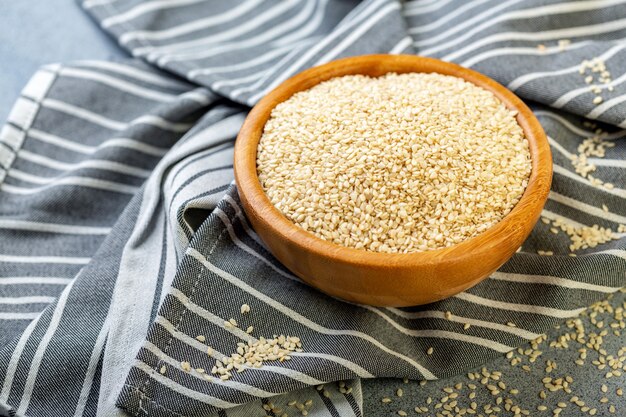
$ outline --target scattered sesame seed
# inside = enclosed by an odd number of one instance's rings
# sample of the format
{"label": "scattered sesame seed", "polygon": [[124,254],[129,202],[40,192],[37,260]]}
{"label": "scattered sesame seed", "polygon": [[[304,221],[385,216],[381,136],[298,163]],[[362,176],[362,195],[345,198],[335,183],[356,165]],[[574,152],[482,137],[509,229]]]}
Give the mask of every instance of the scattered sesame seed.
{"label": "scattered sesame seed", "polygon": [[403,391],[400,387],[398,390],[397,388],[396,394],[398,397],[402,397],[403,395]]}
{"label": "scattered sesame seed", "polygon": [[204,335],[198,335],[197,337],[196,335],[196,340],[197,340],[204,343],[206,339]]}
{"label": "scattered sesame seed", "polygon": [[183,361],[182,363],[181,361],[181,366],[182,370],[186,372],[190,372],[191,370],[191,366],[189,362],[185,361]]}
{"label": "scattered sesame seed", "polygon": [[602,103],[603,100],[601,96],[595,96],[593,100],[593,104],[598,104]]}
{"label": "scattered sesame seed", "polygon": [[159,374],[165,374],[167,369],[166,366],[167,365],[162,365],[159,372],[161,373]]}
{"label": "scattered sesame seed", "polygon": [[471,326],[469,323],[465,323],[463,327],[464,330],[468,330]]}
{"label": "scattered sesame seed", "polygon": [[383,397],[385,398],[382,398],[381,402],[384,403],[390,403],[392,401],[391,398],[387,397]]}
{"label": "scattered sesame seed", "polygon": [[434,348],[433,347],[429,347],[427,351],[427,355],[432,355],[434,351]]}
{"label": "scattered sesame seed", "polygon": [[248,304],[245,304],[241,305],[240,311],[242,315],[247,313],[250,312],[250,306]]}

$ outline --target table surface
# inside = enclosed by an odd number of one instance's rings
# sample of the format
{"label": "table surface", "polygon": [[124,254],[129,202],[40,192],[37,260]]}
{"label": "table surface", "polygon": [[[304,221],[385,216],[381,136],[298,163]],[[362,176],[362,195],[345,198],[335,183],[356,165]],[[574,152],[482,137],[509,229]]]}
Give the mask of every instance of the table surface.
{"label": "table surface", "polygon": [[[561,417],[575,417],[587,415],[595,409],[598,416],[626,416],[626,396],[617,395],[618,386],[626,386],[626,373],[606,379],[609,365],[602,366],[597,352],[588,347],[588,356],[582,366],[576,363],[584,346],[577,342],[569,342],[569,347],[549,346],[550,342],[573,330],[564,325],[553,330],[538,348],[542,353],[532,364],[528,355],[516,353],[510,360],[503,356],[485,365],[488,372],[498,371],[503,373],[499,381],[491,379],[485,381],[483,376],[473,381],[464,373],[454,378],[420,384],[415,381],[404,382],[399,379],[380,379],[363,381],[365,415],[370,416],[399,416],[398,411],[403,410],[410,416],[457,415],[465,408],[470,408],[466,415],[501,416],[515,416],[515,405],[529,411],[530,416],[552,416],[560,401],[567,405],[560,413]],[[4,2],[0,21],[0,101],[0,119],[4,121],[21,89],[39,66],[55,62],[65,62],[83,59],[97,59],[104,60],[128,56],[87,17],[74,2],[66,0],[22,0],[15,2]],[[609,355],[626,357],[626,330],[618,335],[613,334],[610,324],[619,325],[619,308],[625,309],[626,296],[618,293],[604,307],[605,312],[595,317],[583,316],[580,321],[588,334],[608,329],[608,333],[603,339],[602,348],[606,349],[605,361],[610,361]],[[560,390],[552,392],[546,389],[542,380],[546,377],[571,379],[571,394]],[[546,372],[547,360],[556,362],[556,369]],[[570,401],[572,396],[576,396],[586,404],[580,406]],[[416,406],[429,408],[420,415],[413,410]],[[511,360],[518,357],[522,361],[513,367]],[[611,414],[609,410],[610,405],[616,406],[616,414]],[[477,412],[472,415],[472,402],[476,403]],[[491,403],[491,411],[486,413],[483,407]],[[448,396],[447,401],[438,408],[434,407]],[[543,400],[539,394],[543,389],[547,394]],[[543,405],[548,408],[545,412],[536,408]],[[397,396],[397,389],[403,390],[402,397]],[[602,392],[602,385],[607,385],[607,393]],[[391,399],[389,403],[381,402],[384,397]],[[497,387],[500,380],[506,388]],[[603,321],[603,328],[598,328],[599,321]],[[477,385],[473,391],[468,384]],[[428,396],[433,400],[427,405]],[[601,402],[604,396],[608,402]]]}

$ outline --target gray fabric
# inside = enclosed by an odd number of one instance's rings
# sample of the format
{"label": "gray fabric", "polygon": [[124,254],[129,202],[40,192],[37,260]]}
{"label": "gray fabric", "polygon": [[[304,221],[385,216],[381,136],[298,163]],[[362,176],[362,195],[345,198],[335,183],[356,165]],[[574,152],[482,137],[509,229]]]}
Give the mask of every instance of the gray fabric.
{"label": "gray fabric", "polygon": [[[382,52],[428,54],[472,66],[499,80],[530,101],[552,141],[556,176],[546,212],[582,223],[616,228],[624,219],[623,133],[612,126],[624,125],[621,45],[626,7],[613,0],[572,2],[418,1],[403,4],[393,1],[253,1],[209,3],[197,0],[162,1],[86,0],[82,5],[135,56],[154,64],[89,62],[45,67],[28,84],[0,136],[0,206],[8,239],[1,240],[0,276],[33,283],[2,286],[10,301],[2,323],[4,338],[0,350],[0,403],[22,415],[114,415],[116,404],[134,415],[203,416],[227,407],[231,416],[260,411],[261,398],[301,389],[294,395],[302,399],[318,393],[310,385],[347,378],[388,376],[435,379],[454,375],[520,345],[625,284],[626,244],[623,238],[583,252],[577,258],[536,256],[538,248],[566,255],[566,241],[540,223],[519,253],[489,280],[455,298],[421,308],[385,309],[351,305],[325,296],[300,283],[271,256],[247,224],[231,182],[232,141],[248,106],[283,80],[302,69],[343,56]],[[234,316],[243,301],[253,306],[255,335],[288,334],[301,336],[306,352],[278,366],[246,371],[226,383],[207,382],[177,370],[175,364],[186,359],[210,370],[212,361],[193,340],[200,331],[219,353],[229,353],[244,335],[223,328],[223,320]],[[601,120],[616,141],[596,175],[616,185],[613,190],[597,189],[575,173],[567,156],[588,135],[581,115]],[[615,81],[602,106],[592,105],[590,95],[570,93],[586,86],[577,71],[581,60],[603,55]],[[354,393],[316,400],[314,412],[320,415],[361,415],[360,382],[353,381]],[[566,49],[554,45],[563,37],[573,41]],[[181,77],[184,81],[156,70],[154,66]],[[444,320],[444,311],[452,311],[454,320]],[[535,47],[541,42],[548,44],[546,52]],[[55,277],[55,286],[39,285]],[[63,400],[48,401],[50,392]],[[437,354],[424,354],[431,345]]]}

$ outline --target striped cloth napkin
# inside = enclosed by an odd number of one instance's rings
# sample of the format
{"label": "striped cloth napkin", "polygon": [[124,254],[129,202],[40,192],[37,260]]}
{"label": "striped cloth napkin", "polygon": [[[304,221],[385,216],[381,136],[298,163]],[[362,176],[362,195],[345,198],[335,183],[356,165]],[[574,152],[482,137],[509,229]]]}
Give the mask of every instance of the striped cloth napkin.
{"label": "striped cloth napkin", "polygon": [[[446,378],[485,362],[536,337],[626,284],[625,200],[626,196],[626,103],[626,8],[623,0],[552,1],[538,0],[419,0],[402,3],[394,0],[245,0],[222,2],[195,0],[83,0],[82,7],[135,58],[120,62],[79,62],[46,66],[34,75],[16,103],[0,136],[0,407],[9,416],[205,416],[300,415],[299,404],[312,416],[362,416],[360,377]],[[446,301],[414,308],[379,308],[348,304],[326,296],[303,284],[273,258],[245,219],[232,180],[232,151],[235,137],[249,107],[285,79],[306,68],[342,57],[368,53],[420,54],[460,63],[493,77],[529,102],[548,134],[554,158],[554,183],[543,217],[520,252],[487,281]],[[289,360],[234,374],[230,380],[208,379],[196,368],[209,369],[236,350],[236,344],[275,334],[299,337],[304,348]],[[570,253],[571,238],[559,228],[561,224],[573,233],[596,233],[583,227],[596,225],[616,232],[606,242]],[[223,324],[232,317],[238,321],[238,327]],[[250,305],[249,314],[239,312],[243,303]],[[182,361],[194,369],[185,372]]]}

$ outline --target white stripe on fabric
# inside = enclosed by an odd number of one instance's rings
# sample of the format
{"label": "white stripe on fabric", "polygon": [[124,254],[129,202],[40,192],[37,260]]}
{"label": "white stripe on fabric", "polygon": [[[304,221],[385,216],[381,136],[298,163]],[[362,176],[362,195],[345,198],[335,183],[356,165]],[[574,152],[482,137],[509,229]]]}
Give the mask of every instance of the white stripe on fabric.
{"label": "white stripe on fabric", "polygon": [[85,0],[82,4],[83,7],[88,9],[93,7],[105,5],[109,5],[117,1],[118,0]]}
{"label": "white stripe on fabric", "polygon": [[100,358],[103,350],[108,333],[108,327],[105,319],[105,324],[100,331],[96,340],[90,357],[85,375],[73,417],[82,417],[90,394]]}
{"label": "white stripe on fabric", "polygon": [[64,68],[58,73],[62,76],[65,77],[81,79],[93,81],[100,83],[118,90],[122,92],[146,99],[159,102],[172,102],[176,97],[176,95],[161,92],[143,87],[105,74],[92,71],[73,68]]}
{"label": "white stripe on fabric", "polygon": [[579,228],[586,226],[582,224],[571,219],[550,211],[544,208],[542,211],[542,216],[554,221],[555,220],[559,220],[566,224],[568,224],[574,227]]}
{"label": "white stripe on fabric", "polygon": [[[575,98],[579,96],[590,92],[590,88],[587,84],[587,86],[572,90],[561,96],[549,106],[556,108],[561,108]],[[626,73],[606,84],[601,84],[597,86],[600,90],[605,90],[611,87],[615,87],[621,84],[626,81]],[[619,98],[612,99],[605,102],[601,105],[607,105],[606,109],[616,104],[622,103],[625,99],[620,100],[622,97],[617,97]],[[595,109],[597,109],[601,106],[599,106]]]}
{"label": "white stripe on fabric", "polygon": [[[472,56],[466,60],[461,62],[460,65],[467,67],[472,67],[481,62],[494,57],[512,56],[538,56],[550,58],[550,55],[558,54],[562,54],[565,52],[558,46],[547,46],[544,50],[540,50],[536,47],[511,47],[495,48]],[[580,42],[575,42],[568,45],[567,53],[592,44],[592,41],[582,41]]]}
{"label": "white stripe on fabric", "polygon": [[188,21],[183,24],[159,30],[147,30],[131,31],[123,33],[119,38],[119,43],[126,44],[133,40],[161,40],[179,36],[192,32],[210,28],[218,25],[222,25],[246,13],[262,3],[262,0],[248,0],[238,5],[228,9],[223,13],[212,15],[208,17],[196,20]]}
{"label": "white stripe on fabric", "polygon": [[444,6],[454,0],[439,0],[431,4],[423,6],[421,5],[414,5],[411,3],[407,3],[404,10],[404,16],[413,16],[417,15],[430,13],[440,9]]}
{"label": "white stripe on fabric", "polygon": [[[598,9],[625,3],[624,0],[582,0],[573,2],[559,2],[561,3],[537,7],[533,7],[502,14],[479,25],[475,25],[471,26],[467,25],[459,25],[441,35],[429,38],[420,42],[416,42],[417,46],[422,46],[429,44],[437,43],[442,39],[446,38],[448,32],[457,32],[462,27],[472,27],[460,36],[447,42],[440,43],[433,47],[421,51],[425,55],[431,55],[449,48],[457,46],[473,36],[481,33],[488,28],[497,24],[513,20],[528,19],[565,14]],[[501,4],[500,8],[505,4],[510,4],[520,2],[516,0],[515,1]],[[493,9],[484,14],[490,13]]]}
{"label": "white stripe on fabric", "polygon": [[[241,112],[228,117],[201,130],[174,146],[157,165],[143,188],[138,216],[129,239],[124,247],[110,308],[110,320],[117,325],[112,327],[107,340],[102,369],[102,376],[98,402],[97,417],[108,417],[116,412],[115,402],[124,380],[117,378],[118,374],[126,374],[132,365],[133,358],[127,351],[138,351],[143,341],[133,336],[146,333],[151,323],[151,306],[155,299],[166,293],[155,294],[156,286],[155,279],[160,268],[160,261],[145,263],[148,258],[162,252],[163,229],[166,215],[162,209],[163,199],[162,187],[165,176],[168,170],[187,157],[235,137],[245,117]],[[142,300],[131,305],[127,302],[129,294],[134,294]],[[166,268],[173,268],[171,258],[166,257]],[[163,285],[168,285],[174,274],[172,272],[168,278],[164,278]],[[139,281],[135,278],[139,275],[147,277],[148,281]],[[118,324],[129,321],[130,316],[133,320],[124,327]],[[165,233],[167,240],[171,234]],[[168,245],[168,254],[172,245]]]}
{"label": "white stripe on fabric", "polygon": [[37,277],[25,276],[23,277],[0,277],[0,285],[62,285],[66,285],[72,282],[73,278],[47,277]]}
{"label": "white stripe on fabric", "polygon": [[410,312],[395,308],[390,307],[386,309],[396,315],[406,319],[426,319],[433,318],[452,321],[463,324],[467,323],[476,327],[482,327],[503,332],[510,333],[528,340],[533,340],[541,335],[518,327],[511,327],[504,324],[496,323],[467,317],[458,315],[456,312],[450,317],[446,317],[446,313],[442,311],[426,311]]}
{"label": "white stripe on fabric", "polygon": [[626,250],[614,249],[609,249],[611,250],[607,250],[596,252],[598,254],[606,254],[618,257],[622,259],[626,260]]}
{"label": "white stripe on fabric", "polygon": [[165,130],[176,132],[183,132],[189,129],[193,125],[189,123],[177,123],[168,121],[158,116],[152,115],[147,115],[141,116],[129,122],[122,122],[110,119],[99,114],[67,103],[52,99],[44,99],[41,103],[43,106],[101,126],[111,130],[115,130],[119,131],[127,128],[132,125],[139,124],[149,124]]}
{"label": "white stripe on fabric", "polygon": [[325,360],[339,364],[346,368],[350,370],[356,375],[361,378],[374,378],[375,376],[368,371],[357,364],[344,358],[333,355],[323,353],[315,352],[290,352],[290,356],[317,358],[325,359]]}
{"label": "white stripe on fabric", "polygon": [[188,72],[187,76],[193,79],[200,75],[205,75],[223,73],[228,73],[230,74],[237,71],[243,70],[271,61],[280,56],[286,54],[300,45],[308,42],[310,40],[306,39],[296,44],[292,44],[270,50],[266,53],[255,56],[255,58],[248,60],[239,62],[235,64],[215,67],[198,68]]}
{"label": "white stripe on fabric", "polygon": [[184,396],[188,397],[194,400],[220,408],[229,408],[238,405],[191,389],[183,386],[162,375],[158,372],[154,370],[147,364],[138,360],[134,365],[135,368],[140,370],[147,374],[152,379],[161,384],[165,387]]}
{"label": "white stripe on fabric", "polygon": [[39,312],[15,313],[9,312],[0,312],[0,320],[32,320],[38,317],[41,313]]}
{"label": "white stripe on fabric", "polygon": [[15,305],[20,304],[37,304],[41,303],[48,304],[54,302],[56,299],[56,297],[44,296],[25,296],[23,297],[0,297],[0,304],[11,304]]}
{"label": "white stripe on fabric", "polygon": [[[163,65],[171,61],[184,61],[197,60],[212,57],[224,53],[232,54],[236,50],[248,50],[253,47],[259,45],[267,45],[271,40],[271,44],[280,45],[279,36],[288,31],[299,27],[304,24],[308,16],[309,9],[304,8],[284,25],[274,26],[252,38],[242,40],[223,43],[213,43],[211,36],[206,38],[205,45],[198,45],[185,51],[179,51],[175,49],[169,50],[172,54],[165,54],[161,51],[150,53],[147,58],[153,61],[157,59],[159,64]],[[308,39],[309,42],[313,40]],[[208,46],[215,45],[212,47]]]}
{"label": "white stripe on fabric", "polygon": [[[228,380],[224,381],[219,378],[213,378],[209,383],[220,385],[258,397],[265,398],[281,394],[280,392],[269,392],[257,387],[232,380]],[[180,368],[180,361],[171,357],[166,354],[154,344],[148,341],[146,341],[143,347],[149,351],[157,357],[159,361],[164,362],[176,369]],[[206,384],[206,379],[198,373],[192,372],[189,375],[205,382]]]}
{"label": "white stripe on fabric", "polygon": [[491,0],[476,0],[474,1],[468,2],[462,6],[438,19],[435,21],[427,24],[409,28],[408,32],[412,34],[423,33],[433,30],[439,27],[445,23],[457,17],[457,16],[461,16],[466,12],[478,6]]}
{"label": "white stripe on fabric", "polygon": [[406,49],[412,46],[412,42],[413,42],[411,37],[407,36],[397,43],[389,52],[389,54],[399,54],[403,53]]}
{"label": "white stripe on fabric", "polygon": [[226,328],[224,323],[228,318],[220,317],[214,314],[191,301],[188,296],[181,291],[174,287],[170,288],[170,295],[178,299],[185,309],[205,320],[222,329],[227,332],[232,334],[242,340],[247,341],[256,339],[238,327]]}
{"label": "white stripe on fabric", "polygon": [[[433,36],[421,38],[415,41],[414,45],[419,48],[432,44],[436,44],[435,49],[440,45],[447,45],[452,42],[442,43],[441,41],[460,31],[470,28],[470,33],[473,28],[484,26],[486,24],[478,25],[478,23],[493,15],[498,13],[503,10],[510,10],[511,6],[512,6],[523,1],[524,0],[509,0],[485,9],[485,10],[480,13],[475,15],[470,18],[449,27]],[[497,16],[494,20],[489,20],[487,23],[493,22],[498,20]],[[463,37],[463,35],[459,39],[460,41]],[[469,32],[467,30],[464,34]]]}
{"label": "white stripe on fabric", "polygon": [[527,284],[542,284],[556,286],[571,289],[578,289],[604,293],[610,294],[618,291],[622,287],[612,287],[577,281],[570,279],[563,278],[552,276],[512,273],[496,272],[491,275],[490,279]]}
{"label": "white stripe on fabric", "polygon": [[[267,248],[265,244],[256,233],[250,226],[242,211],[240,207],[237,203],[230,195],[226,194],[224,197],[224,199],[234,210],[237,217],[239,218],[242,225],[247,234],[260,245],[265,248]],[[298,277],[293,276],[294,279]]]}
{"label": "white stripe on fabric", "polygon": [[[525,74],[514,79],[508,83],[507,87],[514,91],[526,83],[531,81],[548,77],[555,77],[567,74],[577,74],[581,66],[580,64],[579,64],[565,68],[561,68],[557,70],[534,72]],[[606,61],[624,49],[625,45],[617,44],[598,56],[597,58],[602,61]],[[558,99],[554,102],[555,106],[564,96]],[[584,88],[589,91],[589,85]],[[546,51],[537,51],[541,53]],[[554,48],[560,49],[558,46]],[[563,105],[557,107],[561,107]]]}
{"label": "white stripe on fabric", "polygon": [[[179,300],[189,311],[221,328],[226,331],[247,342],[250,340],[257,341],[257,339],[238,327],[228,328],[224,326],[225,319],[216,315],[194,303],[182,292],[173,287],[170,290],[170,294]],[[300,356],[306,356],[322,358],[331,361],[335,362],[349,369],[361,378],[372,378],[375,376],[357,364],[342,358],[332,355],[321,353],[308,352],[310,353]],[[298,352],[292,352],[291,356],[297,356]]]}
{"label": "white stripe on fabric", "polygon": [[96,147],[86,145],[69,140],[37,129],[32,128],[28,130],[28,136],[34,139],[60,147],[71,150],[78,153],[89,154],[95,151]]}
{"label": "white stripe on fabric", "polygon": [[41,192],[53,187],[64,186],[77,186],[114,192],[118,193],[134,195],[138,187],[134,186],[90,177],[69,177],[60,177],[53,183],[37,187],[28,188],[16,186],[4,183],[0,185],[0,190],[8,193],[20,195],[28,195]]}
{"label": "white stripe on fabric", "polygon": [[[494,43],[511,40],[518,41],[534,41],[551,40],[595,35],[623,30],[626,26],[626,19],[620,19],[618,20],[597,24],[582,26],[571,27],[560,29],[537,32],[504,32],[485,37],[479,40],[442,57],[440,59],[447,61],[453,61],[477,49]],[[426,54],[426,50],[421,52]]]}
{"label": "white stripe on fabric", "polygon": [[155,0],[145,3],[140,3],[134,7],[120,14],[109,17],[101,21],[101,25],[104,29],[136,18],[144,14],[156,11],[161,11],[167,9],[181,7],[203,2],[206,0]]}
{"label": "white stripe on fabric", "polygon": [[615,187],[611,189],[608,189],[604,187],[599,187],[591,184],[589,180],[578,175],[554,163],[553,168],[553,172],[556,174],[562,175],[581,183],[601,192],[618,196],[622,198],[626,198],[626,190],[619,188]]}
{"label": "white stripe on fabric", "polygon": [[[222,42],[229,41],[246,34],[287,12],[298,4],[298,0],[284,0],[275,4],[275,5],[241,24],[233,26],[229,29],[200,38],[157,46],[151,45],[143,47],[133,48],[133,55],[140,56],[147,54],[154,56],[170,53],[177,53],[183,54],[188,53],[195,48],[203,47],[207,47],[211,45],[218,45]],[[281,32],[286,31],[285,26],[290,27],[293,25],[293,21],[288,21],[278,26],[273,26],[273,30],[277,30]],[[314,2],[306,2],[303,11],[310,10],[314,7]],[[302,19],[301,13],[291,19]],[[262,34],[256,34],[257,38],[263,36]]]}
{"label": "white stripe on fabric", "polygon": [[40,340],[31,362],[19,405],[17,408],[17,414],[26,414],[34,388],[39,369],[48,345],[55,333],[62,317],[66,303],[73,286],[74,282],[71,282],[64,290],[59,297],[51,317],[50,322],[45,333]]}
{"label": "white stripe on fabric", "polygon": [[[314,65],[320,65],[330,61],[351,45],[357,39],[370,29],[391,12],[400,8],[399,4],[395,2],[381,8],[378,12],[372,14],[368,20],[365,12],[354,21],[352,25],[344,27],[344,31],[353,26],[358,26],[346,36],[336,45],[315,62]],[[255,102],[285,79],[287,74],[291,74],[296,64],[302,62],[303,58],[307,58],[313,56],[312,51],[316,51],[315,47],[308,51],[297,61],[286,70],[268,86],[258,93],[248,99],[248,104],[253,105]],[[325,46],[327,39],[332,38],[331,36],[315,46]],[[342,33],[342,30],[334,33],[337,34]]]}
{"label": "white stripe on fabric", "polygon": [[[256,82],[252,84],[232,90],[229,95],[232,97],[239,97],[242,93],[252,91],[257,89],[261,86],[265,84],[269,79],[273,79],[275,75],[275,72],[268,72],[264,77],[260,79]],[[283,67],[284,64],[288,64],[290,62],[298,56],[303,53],[304,49],[303,50],[295,49],[288,54],[283,57],[273,65],[273,69],[275,70]]]}
{"label": "white stripe on fabric", "polygon": [[[150,171],[148,170],[113,161],[94,159],[83,160],[77,163],[67,163],[43,157],[42,158],[47,161],[47,166],[54,169],[65,171],[71,171],[83,169],[96,169],[110,171],[141,178],[149,177]],[[46,184],[55,181],[58,177],[38,177],[31,174],[24,173],[30,177],[37,178],[34,181],[31,179],[26,180],[41,184]]]}
{"label": "white stripe on fabric", "polygon": [[329,44],[360,23],[378,8],[380,7],[383,2],[382,0],[375,0],[365,8],[347,24],[340,29],[333,32],[311,48],[305,52],[287,68],[269,85],[261,92],[254,96],[249,101],[251,102],[256,101],[260,97],[266,94],[266,92],[272,90],[279,84],[292,75],[310,59],[325,48]]}
{"label": "white stripe on fabric", "polygon": [[[589,86],[585,87],[582,87],[568,92],[557,99],[551,106],[553,107],[560,108],[564,106],[573,99],[583,94],[590,93]],[[594,109],[593,112],[598,111],[597,115],[591,116],[589,117],[596,117],[608,110],[612,107],[625,101],[626,101],[623,95],[606,101]],[[615,87],[626,81],[626,74],[621,74],[623,75],[607,84],[602,84],[597,87],[601,90],[605,90],[610,87]]]}
{"label": "white stripe on fabric", "polygon": [[162,87],[179,90],[186,90],[193,87],[189,84],[169,77],[159,75],[156,73],[140,69],[133,66],[114,62],[85,60],[74,62],[75,65],[109,71],[124,75],[135,79],[141,81]]}
{"label": "white stripe on fabric", "polygon": [[[100,149],[111,147],[121,147],[130,149],[153,156],[162,156],[167,152],[167,148],[161,148],[144,143],[133,139],[121,138],[108,139],[97,146],[89,146],[76,143],[70,140],[46,133],[31,129],[28,134],[31,138],[55,145],[75,152],[89,155],[94,153]],[[48,167],[59,170],[71,170],[74,165],[33,153],[24,149],[20,149],[17,157]],[[83,162],[86,164],[93,164],[93,162]],[[33,136],[33,131],[38,132]]]}
{"label": "white stripe on fabric", "polygon": [[331,329],[320,325],[312,321],[308,318],[287,307],[281,303],[263,294],[231,274],[218,268],[212,264],[199,252],[192,248],[188,248],[187,254],[195,258],[210,271],[269,305],[286,316],[307,327],[320,333],[325,334],[344,336],[354,336],[370,343],[385,352],[391,355],[403,360],[414,367],[427,379],[436,379],[435,375],[414,360],[387,347],[369,335],[353,330],[345,330]]}
{"label": "white stripe on fabric", "polygon": [[111,229],[107,227],[84,226],[31,221],[16,219],[11,219],[7,217],[0,219],[0,229],[19,230],[42,232],[67,234],[88,235],[105,235],[109,233]]}
{"label": "white stripe on fabric", "polygon": [[41,101],[42,106],[65,113],[71,116],[76,117],[112,130],[122,130],[128,127],[126,123],[113,120],[96,113],[81,108],[76,106],[53,99],[45,99]]}
{"label": "white stripe on fabric", "polygon": [[165,155],[168,151],[168,149],[148,144],[134,139],[124,138],[114,138],[105,141],[99,145],[96,149],[100,148],[101,149],[108,147],[121,147],[130,149],[150,155],[155,156],[161,156]]}
{"label": "white stripe on fabric", "polygon": [[214,213],[218,216],[225,226],[233,243],[234,243],[244,251],[260,260],[268,266],[273,270],[283,276],[291,280],[301,281],[292,274],[285,271],[278,267],[260,254],[255,251],[243,242],[238,238],[234,231],[233,226],[228,217],[219,207],[214,208]]}
{"label": "white stripe on fabric", "polygon": [[626,224],[626,217],[607,211],[606,212],[600,207],[596,207],[564,195],[551,191],[548,197],[554,201],[566,205],[575,209],[591,215],[597,217],[617,223]]}
{"label": "white stripe on fabric", "polygon": [[[276,366],[264,364],[262,368],[249,368],[249,371],[260,372],[269,372],[279,374],[308,385],[317,385],[322,384],[325,382],[298,371],[282,366]],[[196,349],[206,354],[207,350],[207,345],[199,342],[195,339],[176,329],[174,325],[164,318],[160,316],[158,316],[155,322],[162,326],[163,328],[175,338]],[[221,361],[226,355],[217,351],[214,349],[211,356]]]}
{"label": "white stripe on fabric", "polygon": [[433,338],[459,341],[473,344],[485,347],[492,350],[503,353],[513,349],[514,348],[492,340],[466,334],[456,333],[451,331],[436,329],[425,329],[417,330],[406,328],[385,314],[379,309],[369,306],[361,306],[365,309],[372,312],[382,318],[399,332],[412,337],[425,338]]}
{"label": "white stripe on fabric", "polygon": [[38,313],[34,319],[26,328],[20,336],[8,364],[6,371],[5,378],[3,382],[2,389],[0,392],[0,403],[6,403],[10,394],[16,371],[24,348],[41,317],[42,316]]}
{"label": "white stripe on fabric", "polygon": [[[620,104],[626,101],[626,95],[622,95],[610,99],[606,101],[601,104],[594,107],[586,116],[587,118],[591,118],[595,119],[615,106]],[[624,73],[621,77],[614,81],[615,83],[622,82],[626,76]]]}
{"label": "white stripe on fabric", "polygon": [[574,317],[586,310],[586,308],[580,308],[569,310],[565,310],[542,306],[536,305],[504,302],[492,299],[490,299],[464,292],[453,297],[459,299],[472,303],[492,308],[493,308],[520,313],[526,313],[542,315],[561,319]]}
{"label": "white stripe on fabric", "polygon": [[[547,117],[557,121],[565,127],[565,128],[579,136],[586,138],[595,136],[595,133],[576,126],[565,118],[558,114],[549,111],[543,110],[538,110],[533,113],[539,117]],[[601,135],[603,139],[615,139],[620,138],[626,136],[626,131],[623,130],[621,131]]]}
{"label": "white stripe on fabric", "polygon": [[0,262],[11,263],[39,263],[62,264],[87,264],[90,260],[90,258],[82,257],[74,257],[52,256],[25,256],[4,254],[0,254]]}
{"label": "white stripe on fabric", "polygon": [[305,25],[302,26],[293,32],[281,37],[273,42],[274,45],[279,46],[287,45],[293,48],[299,43],[297,42],[310,41],[320,36],[308,37],[317,31],[324,19],[325,15],[325,11],[330,0],[321,0],[316,2],[316,8],[314,16],[308,19]]}

